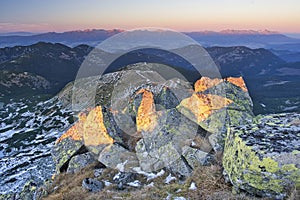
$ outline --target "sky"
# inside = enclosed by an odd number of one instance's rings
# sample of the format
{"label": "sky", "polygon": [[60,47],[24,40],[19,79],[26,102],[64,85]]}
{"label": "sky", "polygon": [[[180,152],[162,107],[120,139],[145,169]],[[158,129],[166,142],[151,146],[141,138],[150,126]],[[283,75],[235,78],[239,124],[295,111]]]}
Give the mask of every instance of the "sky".
{"label": "sky", "polygon": [[60,32],[72,30],[97,29],[112,29],[117,28],[126,30],[143,27],[157,27],[173,29],[179,31],[202,31],[207,30],[218,31],[226,29],[261,30],[267,29],[284,33],[300,33],[300,0],[117,0],[12,0],[0,0],[0,32],[13,32],[17,31],[40,32],[44,32],[53,31]]}

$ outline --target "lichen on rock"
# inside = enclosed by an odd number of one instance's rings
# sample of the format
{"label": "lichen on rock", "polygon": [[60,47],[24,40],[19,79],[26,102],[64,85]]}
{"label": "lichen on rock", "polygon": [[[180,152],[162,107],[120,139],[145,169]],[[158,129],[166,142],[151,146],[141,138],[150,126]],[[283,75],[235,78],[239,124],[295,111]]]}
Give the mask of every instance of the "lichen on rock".
{"label": "lichen on rock", "polygon": [[57,140],[51,152],[54,161],[56,166],[56,169],[57,173],[61,171],[65,171],[67,168],[68,163],[71,158],[84,148],[83,141],[82,142],[83,127],[86,120],[86,114],[84,113],[80,113],[78,118],[80,119],[70,128],[59,138]]}
{"label": "lichen on rock", "polygon": [[98,160],[100,162],[106,166],[110,168],[117,169],[122,172],[134,172],[134,168],[139,167],[139,163],[135,153],[129,151],[123,147],[117,144],[111,144],[107,146],[106,146],[99,155]]}
{"label": "lichen on rock", "polygon": [[245,89],[246,85],[241,77],[237,78],[217,79],[219,78],[212,79],[207,77],[203,77],[194,84],[195,92],[189,97],[181,101],[177,108],[180,112],[200,125],[204,129],[213,134],[208,138],[215,151],[223,151],[227,128],[231,126],[246,124],[252,121],[253,115],[252,110],[253,106],[252,101],[248,93]]}
{"label": "lichen on rock", "polygon": [[79,171],[83,168],[91,164],[96,162],[95,156],[92,153],[88,152],[86,153],[73,156],[69,162],[67,170],[68,173],[74,173]]}
{"label": "lichen on rock", "polygon": [[228,131],[224,152],[223,161],[224,170],[232,184],[238,188],[243,189],[250,193],[258,195],[278,199],[284,199],[292,189],[300,186],[300,154],[292,153],[300,150],[300,128],[290,123],[294,118],[300,118],[299,114],[278,114],[276,115],[260,116],[255,123],[237,127],[231,127]]}

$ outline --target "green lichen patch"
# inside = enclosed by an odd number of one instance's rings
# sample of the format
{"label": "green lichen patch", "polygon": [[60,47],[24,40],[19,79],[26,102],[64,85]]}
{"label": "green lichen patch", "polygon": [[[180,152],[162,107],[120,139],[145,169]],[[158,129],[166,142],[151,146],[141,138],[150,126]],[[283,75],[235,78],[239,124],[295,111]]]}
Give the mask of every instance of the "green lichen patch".
{"label": "green lichen patch", "polygon": [[299,157],[292,152],[298,151],[300,147],[299,144],[300,140],[299,133],[299,127],[287,125],[288,123],[282,126],[282,121],[294,118],[296,114],[282,114],[280,115],[273,115],[264,117],[260,117],[257,124],[251,124],[241,127],[233,127],[229,128],[224,150],[223,163],[224,169],[230,181],[238,188],[244,189],[251,193],[277,199],[282,199],[287,196],[292,189],[298,185],[300,180]]}
{"label": "green lichen patch", "polygon": [[56,172],[58,172],[58,173],[66,170],[68,166],[68,163],[72,157],[79,153],[84,149],[83,142],[81,141],[73,140],[69,138],[66,138],[60,142],[54,145],[54,146],[51,153],[56,166]]}

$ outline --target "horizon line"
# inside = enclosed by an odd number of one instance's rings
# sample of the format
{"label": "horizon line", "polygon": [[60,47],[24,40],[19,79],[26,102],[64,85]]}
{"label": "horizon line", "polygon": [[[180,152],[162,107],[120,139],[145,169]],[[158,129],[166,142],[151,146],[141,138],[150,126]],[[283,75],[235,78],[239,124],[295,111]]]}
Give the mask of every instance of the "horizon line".
{"label": "horizon line", "polygon": [[[101,30],[108,31],[125,31],[136,30],[134,29],[112,28],[84,28],[82,29],[71,29],[60,31],[55,30],[35,31],[19,30],[5,31],[1,31],[0,29],[0,34],[4,34],[21,33],[39,34],[50,33],[59,33],[74,32],[78,31],[79,32],[84,32]],[[242,34],[243,31],[249,31],[260,33],[266,32],[266,34],[300,34],[300,32],[283,32],[274,30],[264,29],[242,29],[226,28],[228,29],[214,30],[205,29],[203,30],[180,30],[180,31],[173,29],[168,29],[183,33],[203,33],[208,32],[221,33],[226,31],[230,31],[235,32]],[[159,29],[163,29],[165,28],[157,27]],[[142,28],[146,28],[148,27],[144,27]]]}

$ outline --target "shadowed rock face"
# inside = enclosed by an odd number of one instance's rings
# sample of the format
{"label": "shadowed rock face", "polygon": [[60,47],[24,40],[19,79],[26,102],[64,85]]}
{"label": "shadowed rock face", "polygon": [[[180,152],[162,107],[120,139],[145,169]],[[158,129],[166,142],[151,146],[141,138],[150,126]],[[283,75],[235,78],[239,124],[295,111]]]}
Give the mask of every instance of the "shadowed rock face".
{"label": "shadowed rock face", "polygon": [[59,172],[66,171],[68,166],[68,164],[71,158],[77,154],[82,152],[84,148],[83,141],[84,123],[86,120],[86,114],[81,112],[78,116],[79,120],[60,137],[56,142],[52,150],[52,156],[54,161],[56,165],[56,171]]}

